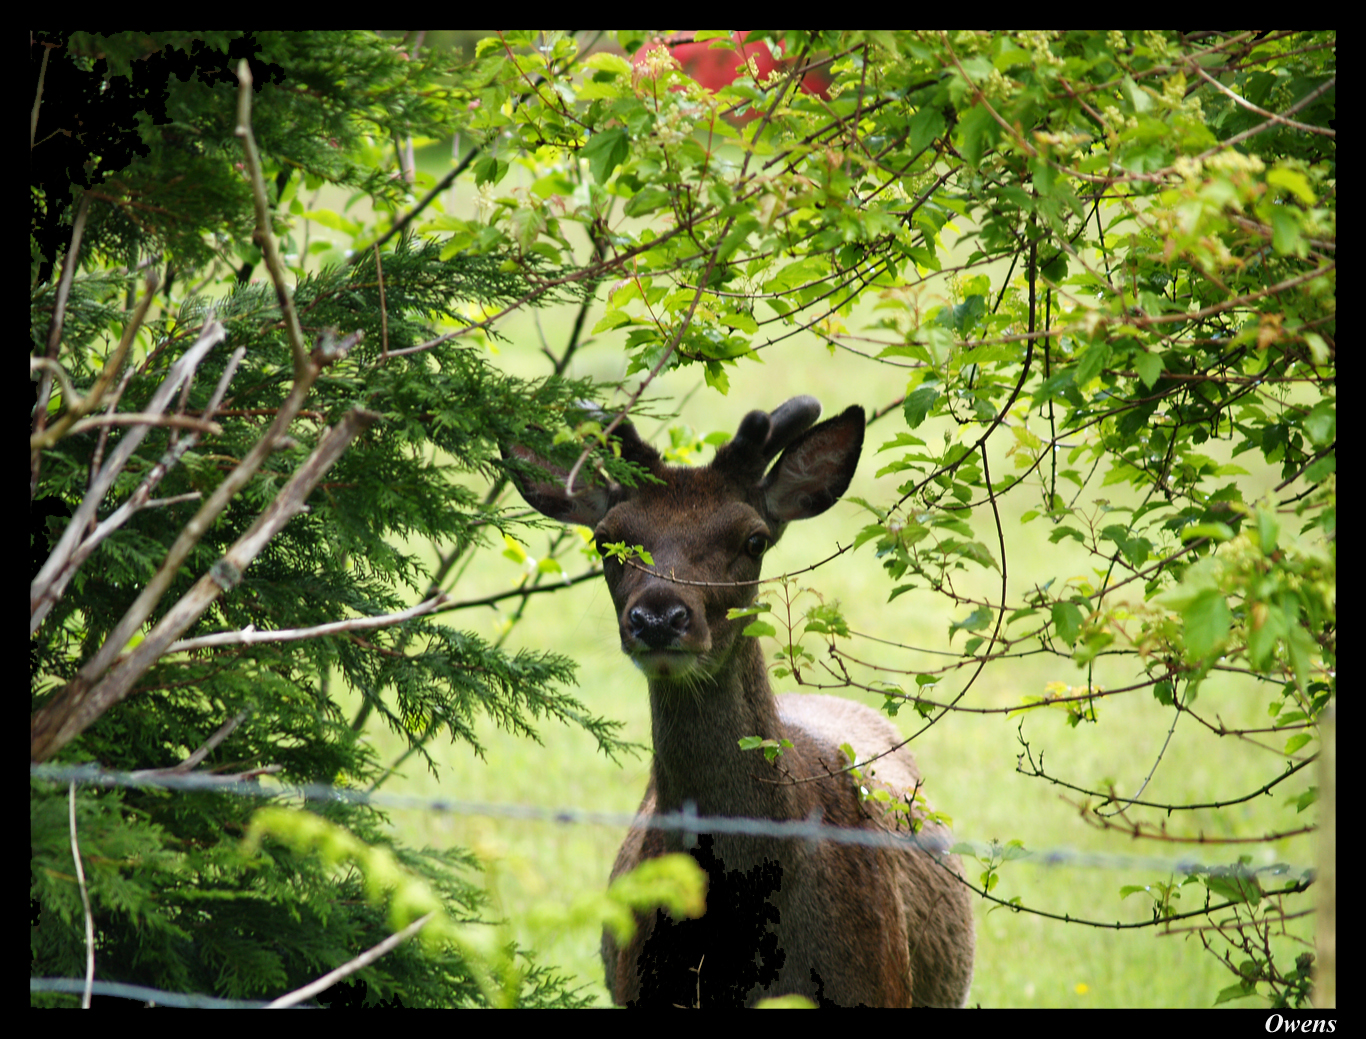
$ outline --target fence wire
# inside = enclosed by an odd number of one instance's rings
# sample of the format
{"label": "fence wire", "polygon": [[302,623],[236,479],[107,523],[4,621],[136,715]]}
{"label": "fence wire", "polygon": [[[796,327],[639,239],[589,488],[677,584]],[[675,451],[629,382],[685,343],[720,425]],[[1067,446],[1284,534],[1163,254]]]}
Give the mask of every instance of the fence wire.
{"label": "fence wire", "polygon": [[106,771],[94,765],[68,766],[30,765],[30,777],[35,780],[109,788],[161,789],[220,793],[253,798],[361,804],[381,808],[575,825],[596,825],[623,829],[638,823],[652,829],[678,831],[686,834],[730,833],[779,838],[796,838],[880,847],[916,846],[932,854],[945,854],[950,848],[984,858],[993,855],[1040,866],[1116,870],[1145,870],[1184,876],[1207,874],[1228,877],[1270,876],[1287,885],[1312,877],[1315,869],[1277,861],[1255,866],[1238,862],[1207,864],[1187,855],[1178,858],[1078,851],[1067,846],[1034,851],[1004,848],[1000,843],[958,839],[951,842],[910,833],[852,829],[827,825],[814,818],[787,821],[698,815],[690,803],[683,811],[645,817],[630,813],[419,797],[318,784],[288,785],[220,777],[205,773],[125,772]]}
{"label": "fence wire", "polygon": [[[267,1001],[223,999],[196,993],[180,993],[131,984],[95,980],[90,985],[90,993],[94,995],[130,999],[145,1003],[168,1007],[200,1009],[262,1009],[268,1006]],[[87,988],[84,978],[30,978],[30,992],[60,992],[82,994]]]}

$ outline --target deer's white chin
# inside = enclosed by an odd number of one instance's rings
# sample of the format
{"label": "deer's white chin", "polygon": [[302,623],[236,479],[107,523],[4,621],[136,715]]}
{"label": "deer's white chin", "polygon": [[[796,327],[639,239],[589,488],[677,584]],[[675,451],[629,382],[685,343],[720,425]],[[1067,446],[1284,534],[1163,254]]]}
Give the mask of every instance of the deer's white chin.
{"label": "deer's white chin", "polygon": [[652,650],[630,654],[632,662],[650,679],[676,680],[692,674],[698,670],[700,663],[698,654],[679,650]]}

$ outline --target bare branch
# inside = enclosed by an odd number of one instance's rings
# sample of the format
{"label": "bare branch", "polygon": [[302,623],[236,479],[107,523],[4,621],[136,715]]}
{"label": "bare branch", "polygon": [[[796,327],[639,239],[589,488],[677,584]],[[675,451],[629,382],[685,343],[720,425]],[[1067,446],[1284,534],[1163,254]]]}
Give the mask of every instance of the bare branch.
{"label": "bare branch", "polygon": [[43,44],[43,52],[30,120],[30,152],[34,148],[36,132],[44,89],[46,73],[50,56],[54,46],[49,44]]}
{"label": "bare branch", "polygon": [[[99,505],[118,474],[140,445],[150,427],[140,424],[124,436],[100,471],[45,564],[31,584],[30,603],[31,612],[30,633],[35,632],[60,593],[57,578],[69,565],[83,532],[94,518]],[[222,324],[214,322],[205,328],[193,346],[174,363],[147,406],[147,414],[158,414],[165,410],[183,381],[188,379],[210,349],[225,337]]]}
{"label": "bare branch", "polygon": [[71,431],[77,420],[100,407],[105,393],[121,369],[138,331],[141,327],[155,295],[158,282],[154,272],[149,271],[145,285],[144,295],[135,308],[112,355],[107,361],[90,392],[84,397],[75,396],[66,400],[66,411],[50,428],[36,432],[31,437],[29,450],[37,452],[49,447]]}
{"label": "bare branch", "polygon": [[369,630],[397,625],[432,612],[446,604],[448,599],[445,593],[441,593],[407,610],[381,616],[361,617],[319,625],[310,628],[257,631],[253,625],[239,631],[227,632],[176,642],[167,648],[167,653],[183,652],[211,647],[293,641],[315,638],[350,631]]}
{"label": "bare branch", "polygon": [[[1187,67],[1192,69],[1203,79],[1218,90],[1222,92],[1239,105],[1271,121],[1285,125],[1297,130],[1329,137],[1336,137],[1334,129],[1299,122],[1265,110],[1247,100],[1212,77],[1194,59],[1186,62]],[[1317,93],[1323,93],[1322,87]]]}
{"label": "bare branch", "polygon": [[70,432],[74,434],[105,426],[125,426],[136,425],[159,426],[186,429],[215,436],[222,436],[222,427],[216,423],[205,419],[182,415],[155,415],[135,412],[95,416],[89,416],[72,425]]}
{"label": "bare branch", "polygon": [[[1287,117],[1305,107],[1336,86],[1336,76],[1333,76],[1278,115],[1269,113],[1265,121],[1240,133],[1223,140],[1216,145],[1195,157],[1202,160],[1229,149],[1238,144],[1271,129],[1274,125],[1288,123]],[[1320,133],[1326,132],[1315,128]]]}
{"label": "bare branch", "polygon": [[85,929],[86,971],[85,986],[82,995],[82,1009],[89,1009],[91,1001],[91,988],[94,977],[94,947],[93,918],[78,840],[76,816],[76,784],[73,780],[69,787],[69,827],[71,848],[75,872],[82,901]]}
{"label": "bare branch", "polygon": [[[44,594],[46,604],[39,612],[39,624],[53,604],[60,599],[70,578],[99,544],[141,508],[166,505],[175,502],[199,499],[201,495],[197,491],[165,499],[149,500],[148,496],[163,477],[198,441],[198,434],[192,434],[171,448],[146,475],[140,485],[126,501],[100,524],[79,546]],[[238,365],[245,355],[245,348],[239,347],[232,355],[204,412],[206,420],[215,413],[234,375]]]}
{"label": "bare branch", "polygon": [[[45,357],[54,362],[58,354],[65,314],[66,305],[80,249],[80,244],[88,214],[89,198],[83,194],[73,224],[72,240],[65,259],[62,276],[57,290]],[[40,383],[32,420],[34,433],[41,432],[46,425],[52,378],[47,374]],[[30,501],[35,494],[40,470],[40,455],[32,452],[30,462]]]}
{"label": "bare branch", "polygon": [[266,1009],[279,1009],[295,1005],[323,991],[342,979],[383,956],[423,928],[435,915],[434,911],[426,914],[363,953],[312,982],[276,999],[267,1005]]}
{"label": "bare branch", "polygon": [[292,353],[296,381],[302,378],[309,365],[309,355],[287,280],[287,272],[271,229],[271,213],[261,166],[260,156],[251,129],[252,78],[248,61],[242,59],[238,65],[239,90],[236,135],[243,141],[244,163],[251,183],[257,220],[253,239],[259,246],[276,291]]}
{"label": "bare branch", "polygon": [[169,768],[138,770],[132,774],[139,777],[163,775],[185,775],[192,771],[212,750],[223,742],[250,714],[250,710],[243,710],[227,721],[206,740],[204,744],[180,763]]}
{"label": "bare branch", "polygon": [[[232,588],[271,537],[304,507],[305,498],[357,435],[380,418],[376,413],[353,409],[323,436],[315,450],[255,522],[210,570],[165,614],[144,640],[102,679],[98,678],[128,641],[128,636],[119,637],[124,626],[145,606],[139,626],[179,568],[179,561],[173,566],[164,565],[106,643],[53,700],[36,714],[31,723],[31,755],[34,762],[48,759],[107,710],[131,694],[134,683],[203,612],[223,592]],[[197,540],[196,516],[176,544],[192,536]],[[231,480],[230,476],[200,512],[210,509]],[[234,476],[248,464],[245,459]]]}

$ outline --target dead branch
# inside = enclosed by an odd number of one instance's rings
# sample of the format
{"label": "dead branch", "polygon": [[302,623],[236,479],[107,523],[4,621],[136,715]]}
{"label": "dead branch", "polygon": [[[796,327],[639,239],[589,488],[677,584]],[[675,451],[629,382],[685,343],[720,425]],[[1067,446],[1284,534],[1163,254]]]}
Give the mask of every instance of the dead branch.
{"label": "dead branch", "polygon": [[[243,572],[269,541],[293,516],[304,509],[307,496],[360,432],[380,419],[377,413],[354,409],[323,435],[316,449],[254,523],[204,576],[168,611],[141,643],[103,677],[102,657],[110,661],[128,641],[115,631],[96,655],[56,697],[33,717],[31,724],[31,760],[44,762],[109,709],[131,694],[135,682],[202,613],[220,595],[240,582]],[[167,587],[178,565],[168,573],[165,565],[148,586],[152,589],[164,574]]]}

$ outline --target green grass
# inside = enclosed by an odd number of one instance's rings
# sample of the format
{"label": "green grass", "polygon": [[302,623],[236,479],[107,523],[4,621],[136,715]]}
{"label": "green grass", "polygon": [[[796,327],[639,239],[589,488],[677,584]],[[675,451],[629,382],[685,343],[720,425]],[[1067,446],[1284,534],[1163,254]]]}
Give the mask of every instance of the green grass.
{"label": "green grass", "polygon": [[[1189,933],[1161,937],[1154,928],[1115,932],[981,905],[977,912],[978,950],[972,1003],[987,1006],[1206,1007],[1233,979]],[[1306,865],[1313,849],[1304,837],[1282,847],[1173,845],[1098,832],[1083,825],[1065,790],[1015,772],[1020,721],[998,713],[951,713],[914,742],[932,804],[953,816],[957,836],[976,841],[1022,839],[1027,846],[1228,862],[1244,850],[1258,863],[1279,859]],[[1145,690],[1102,700],[1097,724],[1068,728],[1060,711],[1035,712],[1024,719],[1023,733],[1052,776],[1093,789],[1110,780],[1131,796],[1151,771],[1144,799],[1182,803],[1239,796],[1278,775],[1283,759],[1244,741],[1220,740],[1184,717],[1165,747],[1173,716]],[[527,928],[527,909],[548,902],[564,904],[605,884],[622,829],[403,812],[393,815],[399,838],[415,844],[468,845],[494,863],[489,880],[518,938],[605,998],[595,929],[546,934]],[[389,791],[466,800],[633,812],[647,780],[648,756],[616,764],[604,759],[586,733],[552,724],[540,729],[541,744],[510,737],[485,722],[478,727],[488,755],[481,761],[466,746],[436,748],[443,765],[437,779],[411,760]],[[580,663],[579,694],[592,711],[624,720],[627,738],[649,745],[649,715],[644,680],[620,655],[606,586],[593,581],[534,601],[508,645],[565,651]],[[704,389],[691,398],[683,418],[698,431],[733,430],[744,411],[808,391],[820,396],[829,415],[853,402],[882,405],[899,393],[900,372],[831,358],[821,347],[787,344],[782,362],[735,368],[728,399]],[[886,603],[889,584],[866,547],[799,580],[842,602],[853,630],[933,650],[961,650],[963,635],[950,643],[945,600],[913,593]],[[1057,914],[1105,922],[1146,920],[1151,906],[1143,894],[1119,900],[1119,887],[1166,879],[1144,869],[1051,868],[1020,864],[1005,868],[996,895]],[[1002,519],[1007,538],[1011,601],[1018,602],[1034,581],[1059,573],[1096,578],[1084,553],[1048,543],[1045,520],[1021,528],[1017,516],[1037,503],[1037,494],[1022,489],[1009,496]],[[1053,680],[1080,685],[1086,678],[1064,659],[1042,655],[988,665],[960,705],[966,708],[1012,708]],[[1172,832],[1250,835],[1300,825],[1282,806],[1313,782],[1307,770],[1266,797],[1224,812],[1181,813],[1168,821]],[[851,540],[866,516],[846,501],[816,520],[794,526],[766,563],[766,575],[808,565]],[[1264,725],[1272,689],[1237,677],[1208,683],[1196,707],[1229,725]],[[514,566],[491,551],[473,566],[454,594],[468,599],[511,586]],[[852,493],[880,502],[894,498],[894,483],[871,477],[883,462],[873,452],[893,430],[873,427]],[[941,666],[948,658],[902,651],[855,637],[846,648],[856,656],[912,671]],[[584,350],[577,373],[616,379],[621,354],[607,347]],[[959,591],[998,600],[1000,575],[995,570],[962,576]],[[542,368],[531,343],[499,354],[500,363],[530,376]],[[490,638],[497,632],[500,616],[487,608],[448,620]],[[695,389],[697,379],[686,371],[656,383],[655,393],[681,399]],[[947,674],[935,698],[945,702],[963,688],[968,672]],[[1134,681],[1132,673],[1100,666],[1096,681],[1110,688]],[[972,517],[980,540],[998,552],[988,510]],[[402,751],[392,733],[374,730],[373,739],[389,760]],[[1184,888],[1181,908],[1198,908],[1203,888]],[[908,735],[917,728],[913,711],[896,719]],[[992,456],[994,476],[1009,472],[1010,460]],[[1298,935],[1312,937],[1310,924],[1298,920]],[[1281,737],[1259,737],[1274,748]]]}
{"label": "green grass", "polygon": [[[1235,979],[1188,932],[1162,936],[1155,927],[1116,932],[978,904],[973,1004],[988,1007],[1205,1007]],[[1076,795],[1016,771],[1020,722],[1001,713],[953,712],[914,741],[931,803],[952,816],[960,840],[1022,840],[1030,847],[1228,863],[1244,852],[1256,863],[1310,864],[1314,848],[1304,836],[1272,846],[1172,844],[1097,832],[1080,821]],[[1051,776],[1095,790],[1112,780],[1118,793],[1141,797],[1154,802],[1203,802],[1243,795],[1279,775],[1285,759],[1246,740],[1218,738],[1184,717],[1167,741],[1173,715],[1145,690],[1100,700],[1097,723],[1068,728],[1060,711],[1032,712],[1023,720],[1023,733]],[[595,928],[547,934],[528,925],[529,909],[548,903],[565,903],[604,886],[624,829],[404,811],[392,813],[397,836],[405,843],[470,846],[489,862],[488,882],[519,941],[585,984],[607,1006]],[[648,780],[648,753],[619,765],[605,759],[587,733],[555,724],[540,728],[540,743],[508,736],[483,719],[477,727],[487,755],[481,761],[465,745],[432,748],[442,767],[435,778],[411,758],[386,791],[473,801],[633,813]],[[706,389],[696,368],[664,375],[646,393],[699,432],[734,431],[743,413],[807,392],[820,398],[829,416],[853,403],[882,408],[903,393],[905,371],[829,351],[806,335],[767,350],[731,369],[728,397]],[[612,607],[604,583],[594,581],[535,599],[508,645],[565,652],[579,663],[579,695],[591,711],[625,721],[625,737],[648,746],[651,732],[645,682],[619,651]],[[852,630],[923,649],[903,652],[857,637],[843,647],[857,657],[914,673],[942,667],[963,646],[964,635],[949,639],[949,622],[968,613],[928,594],[909,593],[888,604],[889,583],[867,546],[798,580],[841,602]],[[1120,887],[1168,880],[1148,869],[1102,869],[1015,864],[1004,867],[995,895],[1072,919],[1132,923],[1150,918],[1150,902],[1141,894],[1119,899]],[[1094,560],[1071,543],[1049,544],[1046,519],[1021,526],[1019,516],[1040,502],[1037,489],[1018,488],[1002,504],[1011,602],[1053,576],[1098,580]],[[1253,835],[1297,828],[1312,821],[1284,807],[1318,779],[1309,768],[1264,797],[1220,812],[1179,813],[1166,820],[1172,834]],[[1065,659],[1041,655],[987,665],[959,705],[980,710],[1016,707],[1054,681],[1081,685],[1087,678]],[[765,563],[765,576],[806,566],[851,542],[868,515],[846,501],[815,520],[793,525]],[[511,373],[540,379],[548,369],[541,345],[560,351],[573,313],[512,314],[499,328],[514,344],[497,346],[493,360]],[[1226,675],[1207,682],[1196,705],[1204,717],[1234,726],[1265,727],[1273,687]],[[896,481],[872,476],[891,457],[876,450],[902,426],[896,416],[871,428],[851,494],[884,504],[894,500]],[[452,593],[459,600],[509,589],[518,572],[495,548],[476,561]],[[618,342],[609,339],[581,349],[568,374],[618,382],[625,366]],[[956,577],[958,592],[998,602],[1001,574],[993,569]],[[503,616],[483,608],[447,616],[446,622],[493,638]],[[1110,690],[1136,681],[1131,659],[1118,668],[1101,658],[1093,681]],[[995,480],[1015,470],[1004,429],[995,436],[990,461]],[[1000,555],[989,509],[978,509],[971,520],[979,540]],[[403,742],[372,723],[371,735],[386,761],[402,754]],[[1127,501],[1125,487],[1098,489],[1099,474],[1080,500]],[[950,672],[934,697],[945,703],[962,690],[969,673]],[[960,431],[928,423],[916,432],[931,443],[944,435],[977,436],[980,426]],[[1287,968],[1303,947],[1292,937],[1277,939],[1278,960]],[[1249,499],[1270,489],[1276,478],[1239,478]],[[1181,909],[1202,905],[1202,887],[1182,888]],[[1291,922],[1290,934],[1312,942],[1312,917]],[[913,712],[903,711],[896,721],[908,735],[918,730]],[[851,330],[864,326],[872,300],[845,322]],[[640,433],[660,445],[663,431],[643,420]],[[1209,442],[1202,450],[1228,461],[1227,444]],[[1255,736],[1264,747],[1280,748],[1283,736]],[[1032,431],[1046,437],[1048,427],[1032,413]],[[544,554],[543,537],[528,544],[532,554]],[[1000,264],[990,270],[995,285],[1007,272]],[[874,707],[881,698],[854,694]],[[1160,824],[1159,813],[1136,816]],[[1255,454],[1237,459],[1251,469]]]}

